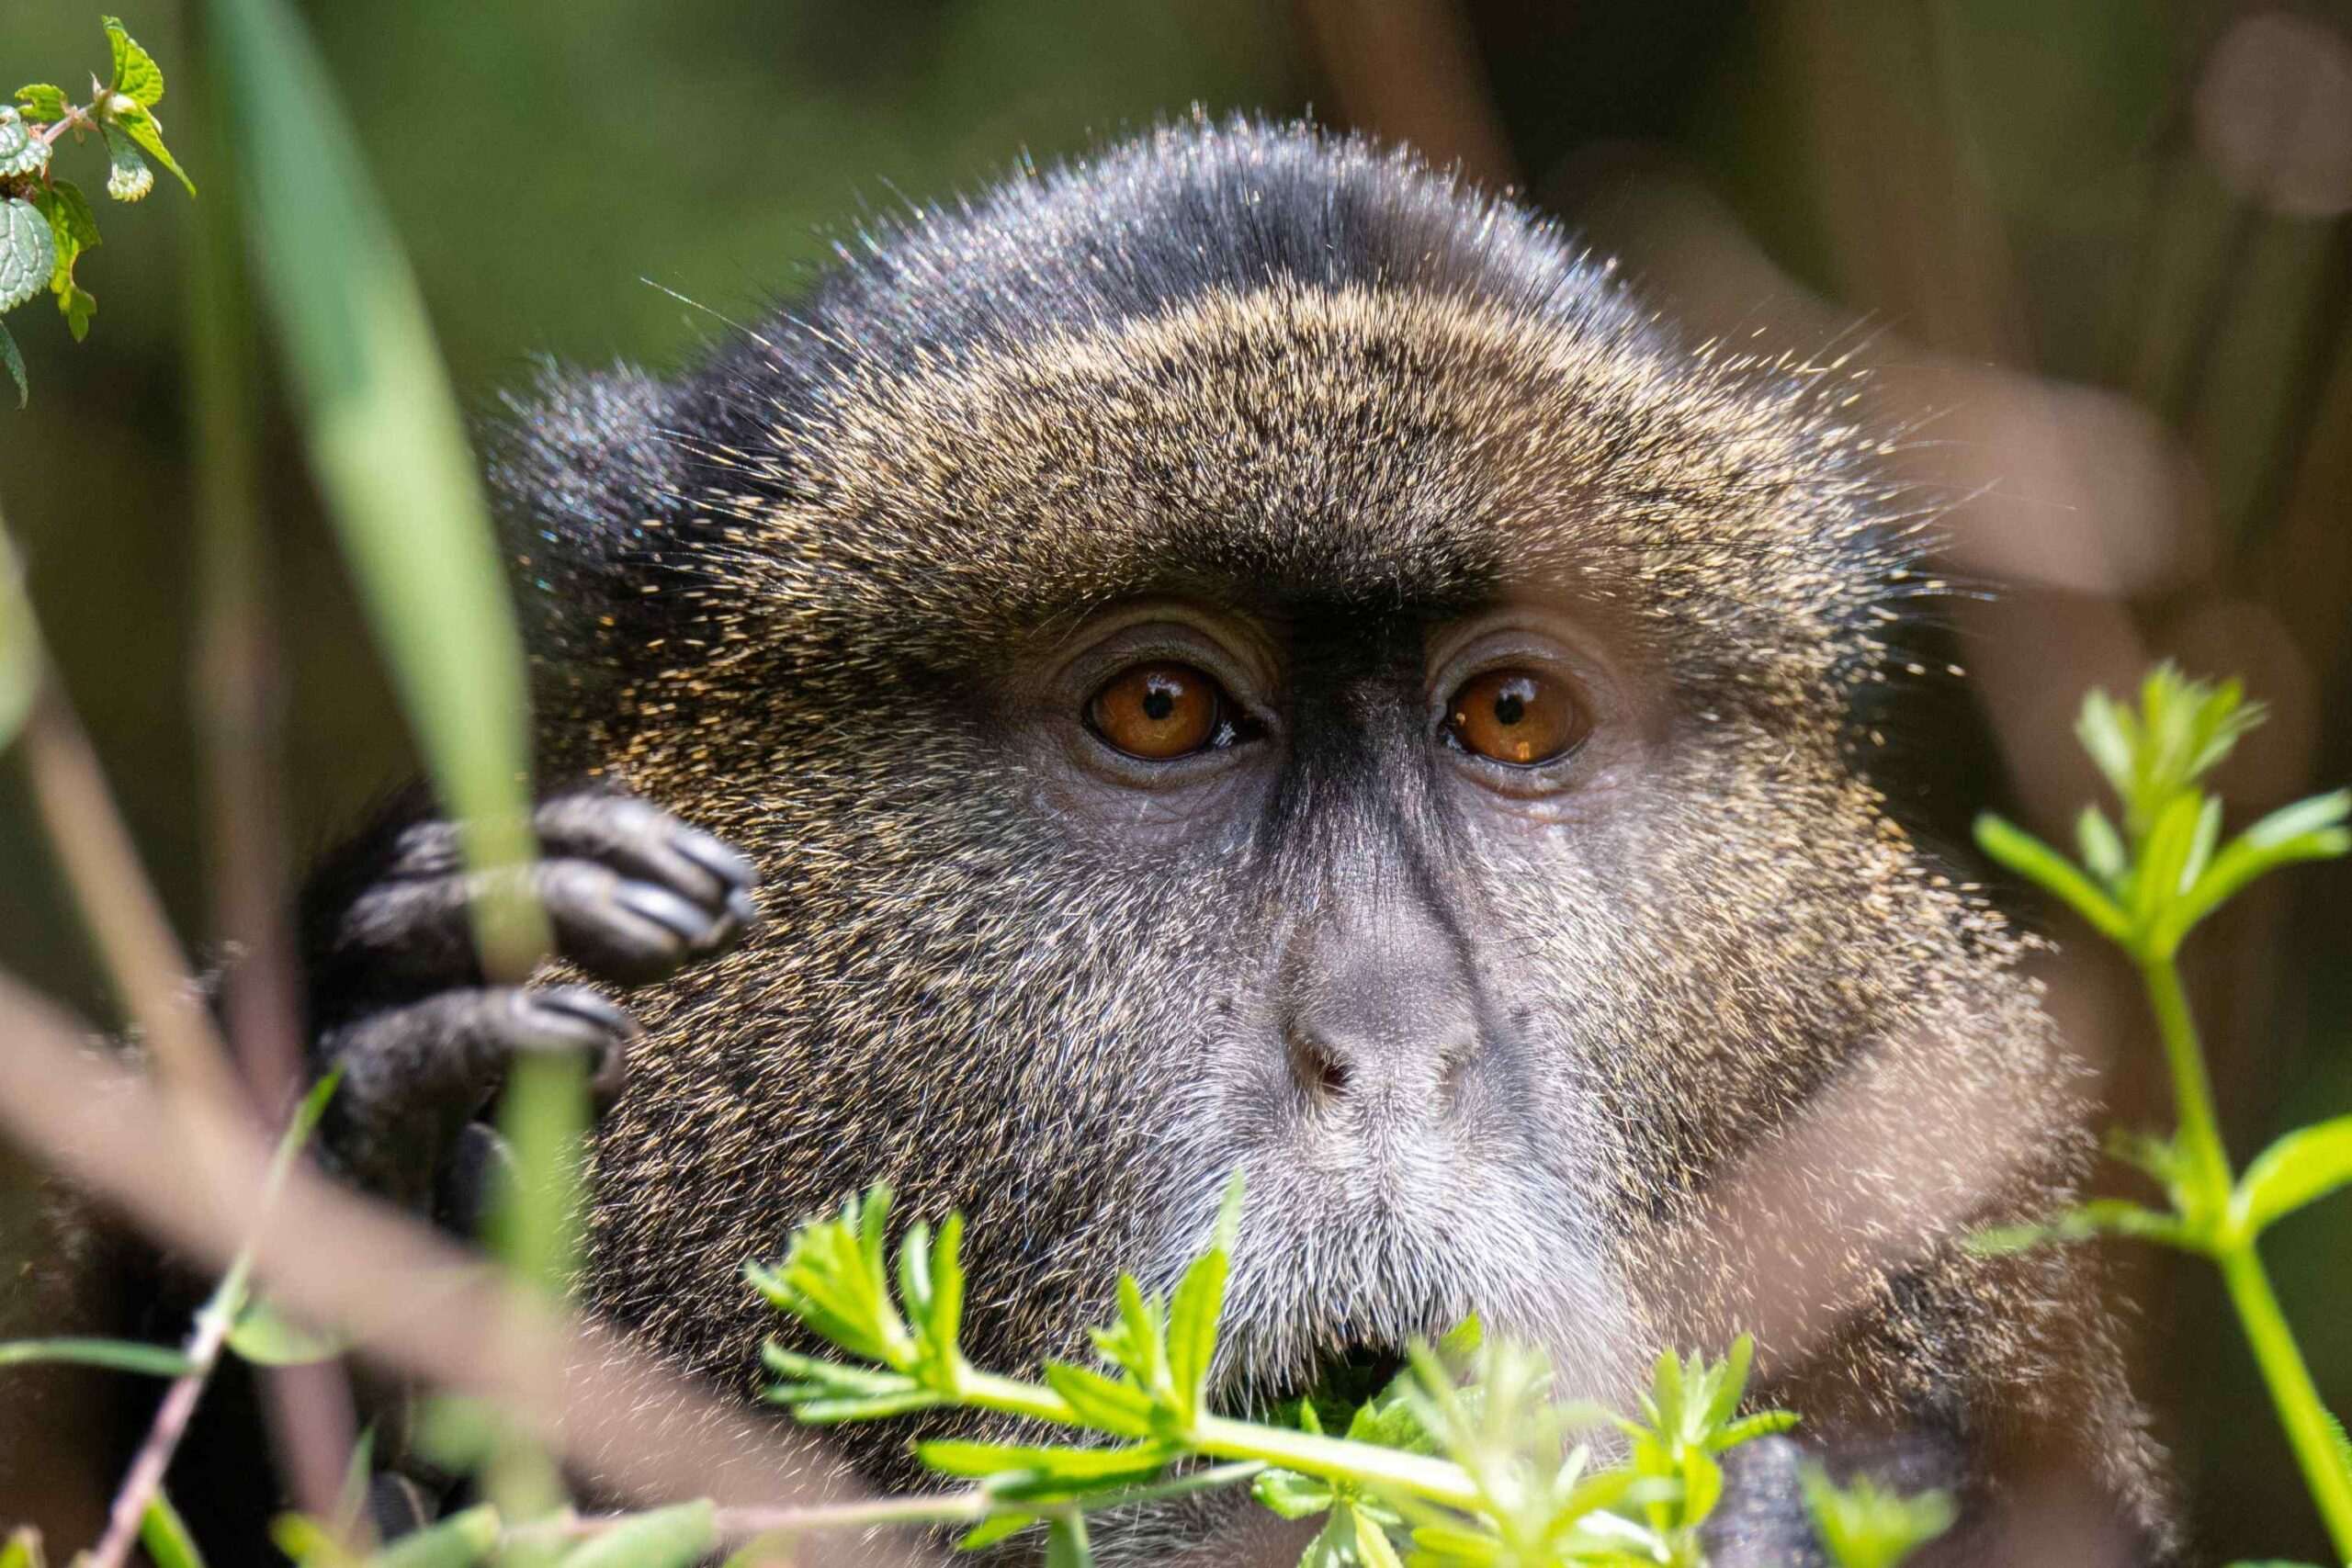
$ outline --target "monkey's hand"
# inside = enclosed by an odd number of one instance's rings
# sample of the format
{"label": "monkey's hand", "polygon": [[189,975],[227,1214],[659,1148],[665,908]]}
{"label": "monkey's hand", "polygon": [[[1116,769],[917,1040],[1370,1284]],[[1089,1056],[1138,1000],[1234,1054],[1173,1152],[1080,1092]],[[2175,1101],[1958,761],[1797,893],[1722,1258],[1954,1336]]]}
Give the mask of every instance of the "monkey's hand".
{"label": "monkey's hand", "polygon": [[1720,1568],[1826,1568],[1827,1562],[1814,1527],[1804,1489],[1804,1449],[1795,1440],[1781,1435],[1756,1439],[1730,1451],[1724,1458],[1725,1483],[1723,1497],[1702,1529],[1709,1563]]}
{"label": "monkey's hand", "polygon": [[[481,884],[462,866],[453,822],[397,815],[330,862],[306,890],[304,911],[314,1069],[344,1073],[320,1131],[322,1157],[360,1186],[470,1231],[502,1149],[474,1124],[517,1057],[553,1053],[584,1056],[601,1104],[618,1088],[627,1050],[639,1030],[628,1012],[596,990],[577,984],[488,985],[474,953],[469,908]],[[732,946],[754,919],[753,868],[744,855],[644,801],[613,791],[580,790],[553,795],[533,814],[543,857],[523,873],[547,912],[560,955],[590,979],[621,987],[655,981]]]}

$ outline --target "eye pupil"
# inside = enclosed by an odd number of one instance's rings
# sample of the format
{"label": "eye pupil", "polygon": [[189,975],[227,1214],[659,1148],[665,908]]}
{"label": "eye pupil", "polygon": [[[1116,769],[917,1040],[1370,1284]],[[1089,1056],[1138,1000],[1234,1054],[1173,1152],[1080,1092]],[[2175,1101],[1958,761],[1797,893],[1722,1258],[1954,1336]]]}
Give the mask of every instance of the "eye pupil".
{"label": "eye pupil", "polygon": [[1155,722],[1165,721],[1175,710],[1176,695],[1163,685],[1155,685],[1144,697],[1141,704],[1144,716]]}
{"label": "eye pupil", "polygon": [[1497,721],[1505,726],[1516,726],[1521,721],[1526,710],[1525,701],[1516,693],[1508,692],[1495,699],[1493,711]]}

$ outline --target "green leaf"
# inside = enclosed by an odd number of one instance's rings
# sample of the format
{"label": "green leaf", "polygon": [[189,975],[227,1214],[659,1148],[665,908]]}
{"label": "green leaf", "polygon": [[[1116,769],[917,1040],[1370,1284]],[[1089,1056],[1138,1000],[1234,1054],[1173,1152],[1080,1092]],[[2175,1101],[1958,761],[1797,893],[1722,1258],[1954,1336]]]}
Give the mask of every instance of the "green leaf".
{"label": "green leaf", "polygon": [[1971,1235],[1966,1242],[1971,1250],[1984,1256],[2000,1256],[2053,1243],[2073,1243],[2109,1235],[2122,1235],[2199,1251],[2201,1246],[2177,1216],[2122,1200],[2098,1200],[2084,1204],[2043,1224],[1985,1227]]}
{"label": "green leaf", "polygon": [[1379,1521],[1369,1517],[1361,1506],[1350,1504],[1345,1510],[1352,1517],[1355,1549],[1365,1568],[1403,1568],[1403,1564]]}
{"label": "green leaf", "polygon": [[1284,1519],[1296,1520],[1314,1517],[1331,1509],[1337,1495],[1331,1484],[1321,1479],[1283,1470],[1268,1470],[1252,1481],[1252,1495],[1259,1503]]}
{"label": "green leaf", "polygon": [[2077,840],[2084,863],[2104,883],[2111,886],[2120,881],[2128,868],[2126,851],[2120,836],[2103,813],[2094,805],[2086,805],[2077,820]]}
{"label": "green leaf", "polygon": [[[472,455],[401,246],[368,183],[325,73],[286,0],[223,0],[208,9],[254,244],[313,462],[443,805],[469,826],[463,842],[470,868],[492,871],[530,862],[526,680],[514,609]],[[496,883],[516,890],[477,906],[477,925],[493,973],[521,973],[546,946],[543,923],[515,878]]]}
{"label": "green leaf", "polygon": [[1214,1358],[1228,1268],[1227,1253],[1215,1247],[1192,1262],[1170,1302],[1167,1335],[1170,1380],[1179,1404],[1180,1414],[1189,1423],[1199,1416]]}
{"label": "green leaf", "polygon": [[79,187],[71,182],[57,179],[33,195],[32,199],[49,222],[57,255],[50,282],[52,291],[62,292],[72,281],[72,270],[81,253],[98,246],[100,238],[94,212]]}
{"label": "green leaf", "polygon": [[957,1540],[956,1550],[963,1552],[976,1551],[1003,1540],[1036,1524],[1039,1517],[1031,1514],[1007,1513],[984,1520]]}
{"label": "green leaf", "polygon": [[931,1298],[925,1312],[924,1333],[936,1352],[944,1358],[956,1355],[965,1292],[965,1278],[960,1259],[960,1244],[966,1222],[959,1212],[949,1213],[933,1243],[930,1263]]}
{"label": "green leaf", "polygon": [[1074,1514],[1050,1521],[1046,1562],[1047,1568],[1091,1568],[1094,1561],[1083,1516]]}
{"label": "green leaf", "polygon": [[1115,1382],[1093,1371],[1069,1363],[1048,1362],[1044,1369],[1045,1382],[1069,1404],[1080,1423],[1114,1436],[1143,1438],[1151,1434],[1152,1404],[1146,1393],[1133,1384]]}
{"label": "green leaf", "polygon": [[480,1505],[405,1537],[368,1560],[368,1568],[471,1568],[484,1561],[497,1545],[500,1532],[499,1517],[494,1506]]}
{"label": "green leaf", "polygon": [[2233,1217],[2247,1238],[2258,1235],[2278,1218],[2352,1184],[2352,1116],[2344,1116],[2289,1133],[2276,1141],[2249,1165],[2231,1202]]}
{"label": "green leaf", "polygon": [[0,1542],[0,1568],[43,1568],[44,1560],[39,1532],[30,1526],[23,1526],[12,1530],[5,1542]]}
{"label": "green leaf", "polygon": [[129,96],[141,106],[151,107],[164,98],[164,85],[162,71],[151,55],[130,36],[117,17],[107,17],[102,18],[109,41],[112,62],[110,91]]}
{"label": "green leaf", "polygon": [[[149,1376],[174,1378],[186,1375],[195,1369],[186,1354],[174,1348],[111,1339],[61,1337],[0,1343],[0,1366],[45,1363],[80,1364]],[[0,738],[5,738],[6,727],[0,723]]]}
{"label": "green leaf", "polygon": [[698,1501],[643,1513],[587,1540],[560,1559],[563,1568],[689,1568],[715,1548],[717,1536],[713,1505],[707,1501]]}
{"label": "green leaf", "polygon": [[180,1515],[161,1490],[156,1491],[141,1517],[140,1531],[141,1543],[156,1568],[204,1568],[204,1559]]}
{"label": "green leaf", "polygon": [[[0,323],[0,363],[4,363],[18,391],[20,410],[28,406],[29,386],[25,365],[15,339],[4,323]],[[0,699],[0,747],[6,747],[12,728],[6,717],[7,703]],[[0,689],[6,686],[7,679],[5,673],[0,673]]]}
{"label": "green leaf", "polygon": [[1834,1568],[1894,1568],[1924,1545],[1947,1532],[1958,1517],[1956,1506],[1947,1494],[1932,1491],[1907,1497],[1886,1490],[1866,1477],[1857,1478],[1850,1485],[1839,1487],[1819,1466],[1809,1466],[1803,1476],[1806,1506]]}
{"label": "green leaf", "polygon": [[287,1366],[309,1364],[335,1358],[344,1352],[346,1342],[337,1336],[313,1330],[291,1322],[257,1296],[244,1302],[229,1329],[227,1345],[247,1362],[264,1366]]}
{"label": "green leaf", "polygon": [[269,1524],[269,1536],[280,1553],[302,1568],[355,1568],[356,1561],[343,1544],[337,1533],[317,1520],[300,1514],[286,1513],[276,1516]]}
{"label": "green leaf", "polygon": [[32,202],[16,197],[0,200],[0,312],[16,308],[49,288],[57,260],[51,223]]}
{"label": "green leaf", "polygon": [[108,197],[120,202],[134,203],[144,198],[153,189],[154,173],[127,131],[111,122],[101,126],[110,160],[110,167],[106,188]]}
{"label": "green leaf", "polygon": [[17,177],[35,175],[48,166],[51,157],[51,143],[31,132],[23,116],[15,107],[0,107],[0,177]]}
{"label": "green leaf", "polygon": [[197,187],[163,142],[159,122],[145,109],[138,107],[122,107],[119,99],[110,107],[103,125],[110,130],[118,127],[146,153],[179,179],[191,197],[197,194]]}
{"label": "green leaf", "polygon": [[1990,858],[2064,900],[2103,935],[2120,942],[2128,941],[2131,928],[2122,911],[2111,898],[2059,853],[2031,835],[1994,814],[1980,814],[1975,824],[1975,840]]}
{"label": "green leaf", "polygon": [[21,567],[10,545],[5,525],[0,525],[0,751],[11,743],[30,713],[39,690],[43,659],[34,615],[24,587]]}
{"label": "green leaf", "polygon": [[1170,1443],[1153,1443],[1105,1448],[1016,1445],[963,1439],[933,1439],[916,1444],[917,1456],[927,1468],[944,1474],[974,1479],[1016,1472],[1085,1489],[1109,1483],[1129,1485],[1153,1479],[1184,1450]]}
{"label": "green leaf", "polygon": [[69,101],[68,96],[62,88],[52,85],[35,84],[17,88],[15,96],[26,118],[38,122],[52,122],[65,118]]}
{"label": "green leaf", "polygon": [[97,308],[97,303],[94,296],[77,287],[70,285],[59,299],[61,310],[64,314],[70,333],[76,343],[85,340]]}

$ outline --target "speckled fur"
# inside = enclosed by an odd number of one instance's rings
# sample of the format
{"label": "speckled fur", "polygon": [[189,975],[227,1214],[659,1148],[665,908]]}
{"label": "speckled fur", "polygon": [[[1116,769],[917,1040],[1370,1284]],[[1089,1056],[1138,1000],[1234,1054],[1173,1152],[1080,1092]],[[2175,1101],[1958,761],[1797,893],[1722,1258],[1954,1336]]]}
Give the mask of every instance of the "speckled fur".
{"label": "speckled fur", "polygon": [[[1967,1194],[1964,1213],[1895,1205],[1876,1262],[1780,1381],[1827,1438],[1932,1427],[1986,1454],[2091,1454],[2128,1514],[2160,1539],[2149,1449],[2090,1289],[2064,1259],[1991,1266],[1952,1244],[1962,1223],[2049,1203],[2082,1162],[2068,1071],[1999,917],[1919,855],[1847,760],[1849,699],[1913,592],[1900,513],[1837,374],[1681,342],[1546,226],[1401,156],[1293,129],[1195,122],[861,239],[812,295],[674,383],[622,372],[550,381],[517,419],[500,467],[538,639],[549,775],[616,780],[744,846],[763,868],[763,929],[724,962],[631,999],[650,1034],[596,1148],[594,1298],[721,1385],[749,1392],[766,1318],[738,1277],[807,1213],[887,1176],[916,1213],[970,1213],[974,1353],[1007,1366],[1076,1348],[1116,1265],[1164,1282],[1200,1235],[1227,1170],[1247,1165],[1256,1198],[1237,1266],[1230,1379],[1238,1391],[1295,1378],[1320,1347],[1431,1331],[1468,1308],[1552,1344],[1577,1380],[1606,1391],[1661,1340],[1747,1310],[1717,1179],[1841,1083],[1916,1122],[1953,1104],[1999,1107],[2003,1138],[1958,1128],[1939,1164],[1875,1178]],[[1651,770],[1589,835],[1477,836],[1407,750],[1295,757],[1261,824],[1148,848],[1066,821],[1015,735],[1007,672],[1091,610],[1148,591],[1243,605],[1283,626],[1350,616],[1372,637],[1501,598],[1568,596],[1668,695]],[[1447,912],[1506,1014],[1511,1070],[1449,1156],[1351,1167],[1347,1151],[1283,1142],[1283,1067],[1259,1015],[1270,957],[1336,873],[1409,875],[1442,845]]]}

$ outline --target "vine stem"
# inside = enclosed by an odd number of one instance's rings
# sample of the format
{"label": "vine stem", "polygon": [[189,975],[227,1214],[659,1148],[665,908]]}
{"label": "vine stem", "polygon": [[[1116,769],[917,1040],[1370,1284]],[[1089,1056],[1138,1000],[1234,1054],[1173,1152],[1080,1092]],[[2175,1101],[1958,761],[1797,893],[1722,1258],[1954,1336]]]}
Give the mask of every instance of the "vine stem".
{"label": "vine stem", "polygon": [[[1456,1508],[1476,1508],[1481,1498],[1476,1483],[1463,1467],[1446,1461],[1347,1439],[1271,1427],[1204,1414],[1184,1439],[1202,1453],[1218,1459],[1257,1462],[1334,1481],[1379,1483]],[[1051,1390],[1009,1378],[967,1370],[960,1396],[974,1406],[1065,1426],[1080,1426],[1069,1409]]]}
{"label": "vine stem", "polygon": [[2200,1213],[2188,1217],[2202,1227],[2247,1340],[2338,1558],[2352,1565],[2352,1460],[2321,1397],[2256,1250],[2255,1238],[2227,1221],[2234,1180],[2216,1119],[2210,1078],[2197,1028],[2176,963],[2170,955],[2142,955],[2141,965],[2173,1080],[2182,1145],[2193,1163]]}

